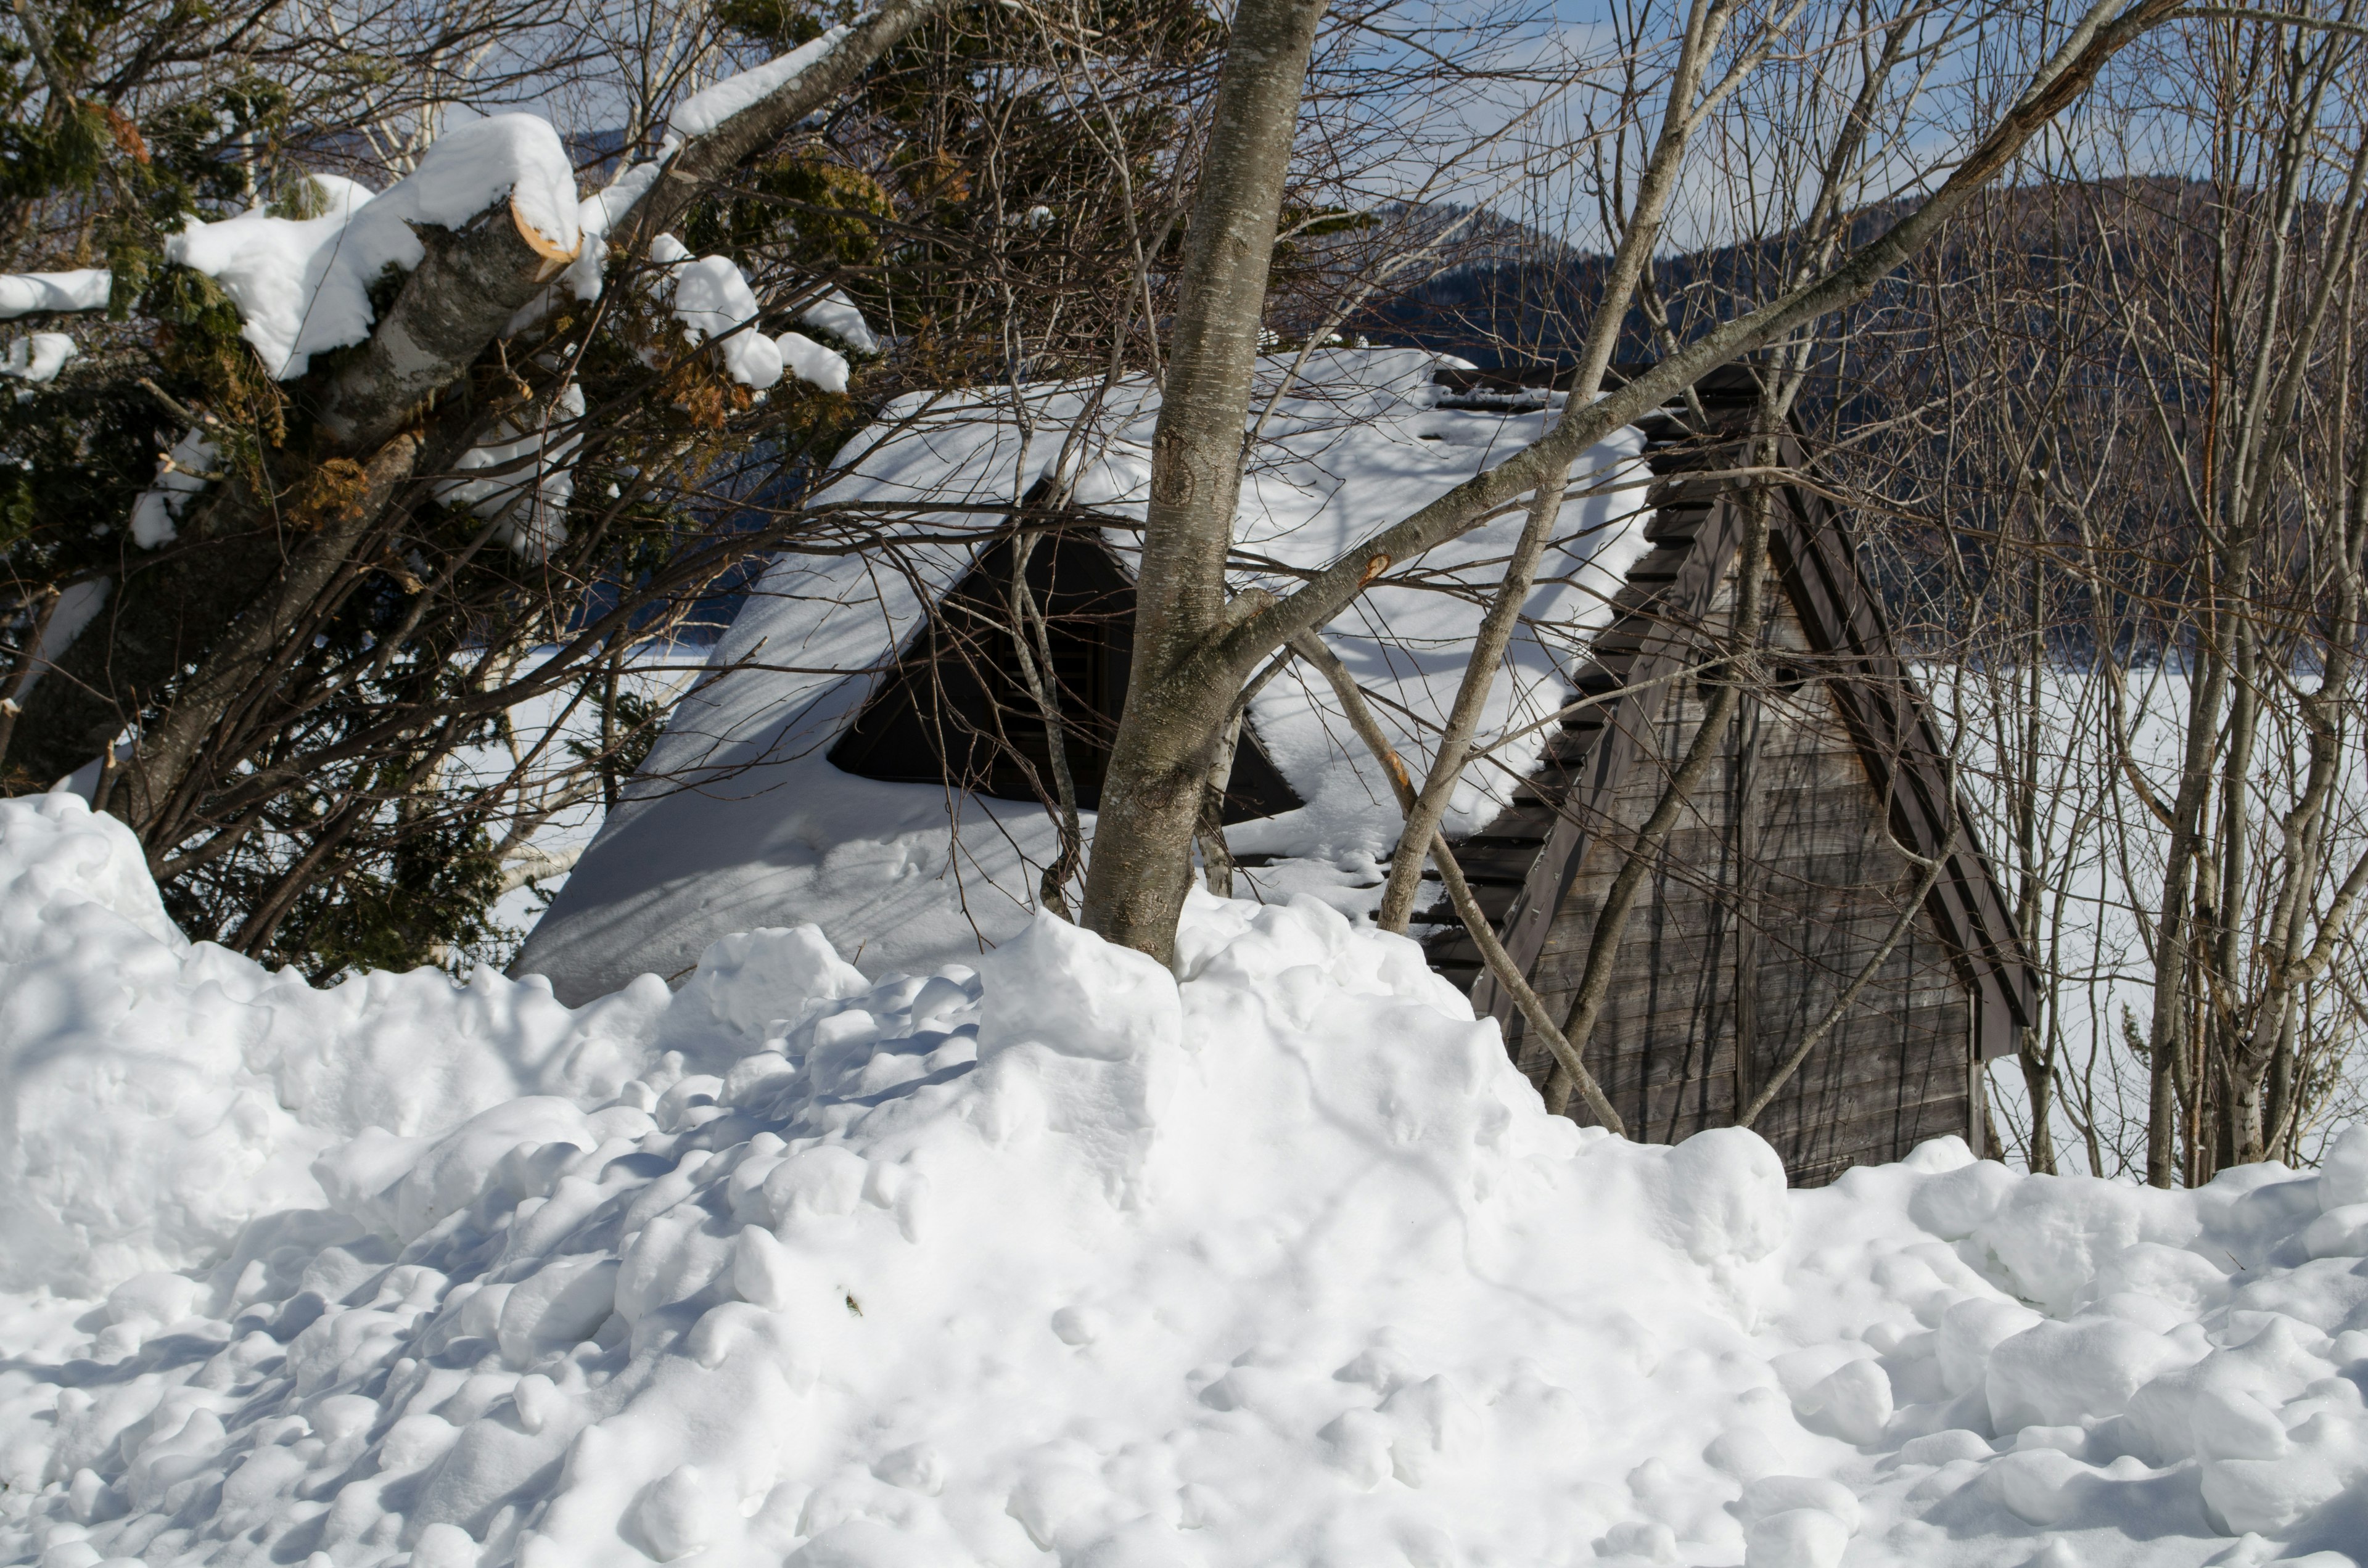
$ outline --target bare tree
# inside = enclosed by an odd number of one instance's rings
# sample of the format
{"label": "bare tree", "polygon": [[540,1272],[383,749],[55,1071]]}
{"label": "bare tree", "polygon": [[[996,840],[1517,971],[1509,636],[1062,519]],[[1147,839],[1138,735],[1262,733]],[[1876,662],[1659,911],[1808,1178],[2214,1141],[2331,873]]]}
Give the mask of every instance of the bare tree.
{"label": "bare tree", "polygon": [[2296,17],[2229,17],[2157,35],[2109,82],[2093,132],[2029,156],[2016,187],[1970,210],[1872,334],[1858,385],[1898,412],[1891,439],[1863,445],[1849,464],[1889,517],[1895,585],[1923,649],[1943,662],[1966,764],[2010,877],[2025,945],[2050,979],[2004,1108],[2005,1130],[2033,1169],[2052,1169],[2075,1148],[2089,1169],[2193,1183],[2238,1160],[2307,1158],[2328,1115],[2357,1094],[2346,1085],[2358,1020],[2356,915],[2363,826],[2358,786],[2358,587],[2356,369],[2361,148],[2355,33]]}
{"label": "bare tree", "polygon": [[[1392,563],[1413,558],[1565,472],[1579,451],[1679,392],[1705,371],[1866,294],[1988,182],[2023,143],[2084,93],[2108,61],[2177,10],[2168,0],[2096,6],[2078,19],[1939,187],[1872,240],[1842,254],[1778,298],[1702,333],[1523,451],[1374,536],[1290,595],[1271,602],[1226,603],[1222,574],[1232,526],[1235,463],[1263,300],[1262,273],[1297,111],[1297,85],[1316,29],[1314,7],[1281,1],[1241,6],[1220,93],[1217,122],[1195,205],[1175,330],[1180,366],[1172,368],[1156,443],[1139,611],[1149,634],[1113,756],[1086,891],[1085,919],[1106,936],[1165,958],[1182,901],[1201,781],[1235,693],[1278,645],[1337,612]],[[1599,301],[1599,310],[1625,309],[1625,300]]]}

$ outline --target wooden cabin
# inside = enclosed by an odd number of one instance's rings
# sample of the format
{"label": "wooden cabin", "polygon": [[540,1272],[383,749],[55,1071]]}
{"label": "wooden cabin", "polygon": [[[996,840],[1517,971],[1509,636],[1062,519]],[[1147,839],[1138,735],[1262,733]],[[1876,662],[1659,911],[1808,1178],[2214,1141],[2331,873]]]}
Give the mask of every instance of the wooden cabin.
{"label": "wooden cabin", "polygon": [[[1795,1185],[1820,1184],[1853,1164],[1895,1160],[1929,1138],[1955,1132],[1982,1148],[1980,1073],[2033,1017],[2036,982],[1915,682],[1896,653],[1845,517],[1820,489],[1795,443],[1785,453],[1803,477],[1776,488],[1770,510],[1762,681],[1748,687],[1722,753],[1663,846],[1617,950],[1614,981],[1586,1058],[1633,1136],[1666,1142],[1730,1123],[1890,937],[1921,869],[1899,851],[1947,860],[1924,905],[1856,1001],[1754,1123],[1782,1154]],[[1647,541],[1572,694],[1612,694],[1567,720],[1509,809],[1458,846],[1458,858],[1508,952],[1551,1010],[1567,1012],[1611,881],[1702,721],[1707,684],[1689,672],[1726,645],[1741,572],[1742,504],[1733,484],[1688,476],[1729,465],[1753,392],[1746,374],[1732,369],[1696,388],[1709,427],[1674,407],[1646,426],[1656,484]],[[1515,1061],[1543,1087],[1552,1064],[1445,901],[1427,913],[1430,960],[1502,1022]],[[1503,396],[1505,377],[1455,377],[1479,397]]]}
{"label": "wooden cabin", "polygon": [[[1803,477],[1777,487],[1766,572],[1772,597],[1763,668],[1715,769],[1658,857],[1620,949],[1617,981],[1587,1056],[1633,1135],[1664,1142],[1727,1124],[1896,926],[1918,869],[1901,851],[1946,856],[1944,873],[1856,1002],[1757,1121],[1803,1185],[1953,1133],[1981,1145],[1977,1074],[2030,1017],[2033,983],[1917,688],[1893,648],[1847,526],[1796,449],[1786,454]],[[1009,520],[942,516],[898,572],[844,558],[782,559],[766,605],[745,612],[691,696],[514,967],[550,974],[564,1000],[586,1000],[645,970],[677,975],[723,932],[811,920],[859,964],[921,970],[1016,932],[1036,907],[1035,876],[1056,857],[1044,715],[1017,673]],[[1697,388],[1710,423],[1673,407],[1595,460],[1651,468],[1645,501],[1629,483],[1568,503],[1572,534],[1596,540],[1554,562],[1555,597],[1531,603],[1531,631],[1563,637],[1550,659],[1530,649],[1528,709],[1543,716],[1588,693],[1605,699],[1562,721],[1520,784],[1464,812],[1457,855],[1506,947],[1551,1008],[1566,1009],[1605,890],[1701,718],[1703,663],[1725,631],[1739,575],[1740,507],[1719,479],[1750,389],[1732,375]],[[1254,557],[1314,566],[1430,488],[1490,458],[1546,398],[1512,379],[1380,351],[1339,358],[1340,438],[1311,458],[1306,506],[1277,532],[1271,494]],[[1368,815],[1362,875],[1330,869],[1322,894],[1338,908],[1372,907],[1398,818],[1372,760],[1323,710],[1324,682],[1277,679],[1238,748],[1223,812],[1254,897],[1306,892],[1313,853],[1289,825]],[[1026,581],[1045,619],[1078,806],[1092,810],[1127,687],[1133,608],[1129,500],[1146,475],[1151,392],[1130,415],[1134,468],[1102,512],[1088,505],[1036,537]],[[1412,590],[1380,585],[1326,633],[1420,767],[1414,705],[1452,695],[1470,636],[1407,640]],[[1008,484],[1016,442],[980,436],[995,416],[962,407],[883,463],[863,497],[969,499],[959,482]],[[1548,1065],[1451,911],[1435,906],[1417,920],[1432,964],[1502,1022],[1516,1062],[1542,1083]],[[1472,545],[1473,618],[1503,543]],[[1350,471],[1380,476],[1343,517],[1335,481]],[[954,524],[979,528],[972,545],[945,542]]]}
{"label": "wooden cabin", "polygon": [[[769,562],[511,967],[546,977],[563,1001],[588,1002],[644,974],[688,975],[708,945],[734,932],[810,921],[867,971],[925,974],[972,960],[1037,917],[1048,877],[1075,866],[1063,839],[1042,710],[1021,681],[1015,642],[1014,542],[1031,541],[1026,597],[1049,611],[1053,683],[1087,833],[1131,668],[1133,574],[1158,412],[1158,382],[1140,377],[909,393],[883,407],[832,464],[821,502],[877,528],[864,551],[784,552]],[[1408,506],[1446,492],[1536,434],[1544,410],[1452,406],[1437,354],[1415,349],[1335,348],[1262,361],[1258,375],[1277,402],[1250,456],[1227,578],[1235,591],[1281,591]],[[1369,906],[1400,822],[1387,776],[1345,726],[1326,681],[1295,665],[1265,686],[1244,733],[1224,812],[1243,893],[1272,901],[1315,897],[1352,916]],[[1497,518],[1369,588],[1323,635],[1380,709],[1404,755],[1418,759],[1461,679],[1483,600],[1520,522]],[[1525,722],[1553,710],[1640,542],[1641,435],[1630,429],[1581,454],[1526,619],[1491,685],[1489,725]],[[1510,775],[1475,774],[1448,820],[1473,829],[1509,799]],[[1071,460],[1059,508],[1045,505],[1045,471]],[[1513,744],[1536,756],[1543,736],[1533,731]]]}

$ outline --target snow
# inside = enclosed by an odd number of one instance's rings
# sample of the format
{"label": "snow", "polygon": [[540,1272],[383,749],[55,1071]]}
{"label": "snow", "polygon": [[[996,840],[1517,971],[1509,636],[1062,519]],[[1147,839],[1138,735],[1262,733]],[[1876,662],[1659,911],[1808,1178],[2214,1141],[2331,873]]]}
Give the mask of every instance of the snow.
{"label": "snow", "polygon": [[[213,278],[238,306],[244,335],[279,380],[304,375],[313,355],[365,341],[375,321],[369,291],[389,268],[409,272],[425,257],[415,224],[458,230],[506,199],[511,219],[538,253],[562,266],[558,280],[578,300],[598,297],[609,232],[658,176],[684,138],[703,134],[790,82],[847,34],[840,27],[779,60],[714,84],[679,106],[658,160],[631,165],[600,192],[580,197],[565,146],[548,121],[533,114],[501,114],[459,123],[432,142],[410,175],[379,194],[339,176],[309,176],[324,212],[309,219],[275,217],[263,206],[213,222],[193,220],[166,244],[167,257]],[[694,343],[722,337],[731,374],[760,390],[779,382],[787,347],[741,327],[757,313],[746,280],[728,258],[710,256],[675,270],[681,312]],[[106,271],[0,275],[0,319],[33,311],[104,309],[110,278]],[[877,341],[845,295],[835,290],[805,312],[806,323],[840,336],[862,353],[877,352]],[[524,331],[549,315],[552,294],[546,290],[520,311],[507,330]],[[816,359],[817,385],[834,378],[829,360]],[[660,255],[661,264],[688,258]]]}
{"label": "snow", "polygon": [[[2057,978],[2050,995],[2058,1085],[2052,1139],[2058,1162],[2100,1175],[2143,1171],[2149,1088],[2144,1060],[2123,1045],[2126,1025],[2144,1040],[2153,1004],[2150,923],[2159,906],[2164,838],[2129,797],[2123,755],[2110,743],[2109,676],[2104,665],[2063,662],[2031,674],[1927,664],[1915,672],[1940,713],[1961,715],[1956,740],[1964,795],[2005,881],[2013,881],[2022,829],[2008,783],[2021,775],[2026,702],[2035,693],[2040,792],[2032,863],[2045,914],[2038,943]],[[2123,665],[2129,761],[2160,799],[2177,790],[2190,693],[2185,673],[2174,662]],[[2362,1052],[2368,1040],[2356,1027],[2348,1003],[2332,993],[2307,1005],[2300,1040],[2328,1063],[2329,1096],[2302,1130],[2302,1149],[2317,1155],[2329,1132],[2368,1112],[2357,1085],[2368,1085]],[[2306,748],[2298,730],[2281,731],[2273,710],[2253,768],[2249,816],[2274,838],[2306,767]],[[1992,1063],[1987,1083],[2008,1147],[2020,1157],[2029,1117],[2026,1079],[2012,1057]],[[2368,803],[2368,769],[2356,738],[2339,774],[2333,820],[2357,824]],[[2334,859],[2337,876],[2361,846],[2358,837]]]}
{"label": "snow", "polygon": [[2324,1177],[2256,1165],[2178,1194],[1979,1165],[1953,1138],[1797,1193],[1755,1134],[1716,1130],[1672,1148],[1634,1145],[1546,1115],[1500,1042],[1404,939],[1356,927],[1318,900],[1267,906],[1194,896],[1173,972],[1047,916],[972,966],[869,981],[807,926],[719,940],[678,994],[652,980],[573,1012],[532,983],[375,974],[322,993],[171,931],[128,830],[54,794],[0,801],[0,1086],[11,1131],[0,1150],[0,1559],[66,1568],[125,1562],[449,1568],[615,1564],[1252,1568],[1349,1563],[1980,1568],[2352,1562],[2368,1507],[2368,1263],[2326,1221],[2362,1196],[2368,1128],[2343,1137]]}
{"label": "snow", "polygon": [[792,332],[782,334],[774,340],[784,363],[791,374],[828,393],[844,393],[848,386],[849,366],[845,357],[801,334]]}
{"label": "snow", "polygon": [[859,310],[842,290],[832,289],[802,312],[801,323],[836,336],[860,354],[871,355],[880,352],[880,344]]}
{"label": "snow", "polygon": [[23,684],[17,695],[19,700],[28,697],[50,668],[105,603],[113,585],[110,579],[97,576],[65,585],[37,644],[32,649]]}
{"label": "snow", "polygon": [[458,229],[506,199],[513,219],[544,255],[572,260],[580,251],[579,205],[571,162],[556,131],[537,115],[503,114],[458,124],[434,141],[410,175],[378,195],[337,176],[312,176],[328,207],[323,216],[308,219],[276,218],[261,208],[217,222],[194,222],[167,243],[167,257],[211,277],[231,297],[243,316],[243,334],[276,378],[291,379],[306,372],[312,355],[364,341],[375,319],[368,291],[388,267],[411,271],[426,256],[413,224]]}
{"label": "snow", "polygon": [[[505,874],[520,880],[487,910],[487,926],[501,951],[514,952],[598,829],[607,805],[598,775],[586,761],[582,766],[530,770],[530,780],[515,801],[515,825],[535,824],[521,842],[524,852],[506,859]],[[509,708],[503,734],[487,744],[458,749],[443,786],[453,790],[506,787],[522,763],[534,757],[595,757],[604,750],[598,709],[564,687],[529,699]],[[626,649],[619,671],[620,690],[646,702],[662,713],[697,676],[709,650],[703,642],[677,646],[670,640],[650,640]],[[529,659],[538,663],[557,649],[534,649]]]}
{"label": "snow", "polygon": [[211,944],[188,944],[168,922],[130,829],[63,790],[8,801],[0,821],[0,1286],[97,1292],[142,1270],[187,1268],[211,1260],[258,1213],[321,1202],[309,1165],[324,1148],[370,1128],[404,1136],[442,1131],[469,1115],[533,1093],[614,1092],[640,1062],[615,1043],[634,1036],[632,996],[572,1016],[539,987],[485,983],[458,990],[438,973],[377,974],[316,992],[291,971],[273,973]]}
{"label": "snow", "polygon": [[[78,352],[71,335],[57,333],[39,333],[9,341],[5,358],[0,360],[0,374],[37,384],[53,381],[70,358]],[[30,395],[20,392],[19,398]]]}
{"label": "snow", "polygon": [[761,391],[778,385],[785,369],[827,392],[844,392],[849,370],[844,357],[794,332],[771,339],[753,329],[760,310],[755,293],[734,261],[717,254],[693,259],[688,248],[672,234],[661,233],[650,245],[651,260],[663,269],[661,289],[691,347],[717,340],[729,376],[745,385]]}
{"label": "snow", "polygon": [[628,166],[607,187],[580,201],[578,211],[579,228],[587,236],[604,239],[655,182],[664,170],[658,162],[642,162]]}
{"label": "snow", "polygon": [[220,456],[218,447],[198,428],[187,432],[159,461],[156,479],[135,501],[128,522],[134,542],[142,549],[156,549],[177,538],[177,524],[192,498],[205,488],[207,478]]}
{"label": "snow", "polygon": [[672,269],[672,303],[675,315],[684,324],[686,340],[693,346],[711,340],[719,340],[727,372],[740,383],[760,391],[779,383],[783,370],[783,355],[774,341],[753,329],[758,308],[753,292],[736,265],[724,256],[713,255],[678,263]]}
{"label": "snow", "polygon": [[541,560],[566,539],[565,516],[574,494],[575,475],[571,459],[583,438],[572,426],[585,416],[586,406],[580,385],[571,381],[556,396],[550,408],[538,414],[531,428],[505,418],[497,426],[494,437],[469,449],[452,465],[456,473],[480,476],[438,481],[434,491],[439,500],[468,507],[482,517],[505,519],[501,537],[511,549],[531,559]]}
{"label": "snow", "polygon": [[[776,561],[715,651],[711,667],[763,666],[711,680],[679,704],[635,785],[533,933],[515,967],[549,975],[564,999],[586,999],[644,970],[686,971],[707,943],[734,929],[811,919],[859,964],[922,971],[1018,933],[1030,920],[1040,869],[1059,854],[1054,826],[1039,806],[850,778],[824,755],[920,621],[924,600],[959,579],[996,517],[928,509],[931,503],[1009,502],[1060,456],[1065,433],[1094,407],[1094,383],[1046,383],[1027,388],[1024,424],[1005,392],[922,394],[897,400],[835,462],[847,474],[819,500],[877,503],[949,543],[912,543],[893,558],[784,556]],[[1432,357],[1411,350],[1334,350],[1311,356],[1307,381],[1266,423],[1244,491],[1235,588],[1288,589],[1290,570],[1319,564],[1533,438],[1559,408],[1513,414],[1439,408]],[[1253,710],[1259,739],[1306,806],[1227,830],[1235,852],[1279,858],[1253,876],[1267,897],[1311,891],[1353,911],[1370,906],[1401,819],[1386,779],[1349,730],[1322,677],[1296,665],[1269,685]],[[1380,582],[1324,634],[1363,687],[1410,767],[1425,767],[1437,725],[1453,701],[1482,609],[1465,592],[1486,587],[1522,525],[1514,514],[1426,557],[1423,581]],[[1520,728],[1550,712],[1629,567],[1643,552],[1639,490],[1610,488],[1567,500],[1546,566],[1482,720],[1483,738]],[[1156,390],[1130,380],[1101,403],[1080,456],[1076,502],[1121,518],[1142,516]],[[1491,816],[1547,738],[1540,728],[1468,769],[1447,822],[1465,833]],[[1579,487],[1626,484],[1639,437],[1624,432],[1573,464]],[[1136,547],[1131,531],[1112,528],[1105,539],[1123,559]],[[1287,358],[1264,369],[1269,390]]]}
{"label": "snow", "polygon": [[762,65],[725,78],[687,98],[674,109],[667,125],[673,136],[685,140],[705,135],[722,127],[728,119],[796,81],[808,67],[830,54],[851,29],[841,25]]}
{"label": "snow", "polygon": [[0,273],[0,319],[10,319],[30,313],[100,311],[108,307],[111,287],[112,274],[106,268],[88,268],[51,272]]}
{"label": "snow", "polygon": [[[580,301],[597,300],[602,290],[609,250],[606,238],[662,174],[663,164],[644,161],[626,167],[603,189],[582,199],[577,207],[577,222],[583,244],[577,256],[560,277],[571,294]],[[523,310],[519,318],[508,324],[512,335],[538,324],[552,310],[552,295],[548,291]]]}

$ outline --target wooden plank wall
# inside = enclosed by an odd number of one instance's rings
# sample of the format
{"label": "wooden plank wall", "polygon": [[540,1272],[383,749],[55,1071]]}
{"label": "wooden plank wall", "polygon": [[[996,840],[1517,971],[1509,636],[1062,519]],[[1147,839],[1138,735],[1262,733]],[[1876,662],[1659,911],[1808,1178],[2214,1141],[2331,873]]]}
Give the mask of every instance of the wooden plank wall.
{"label": "wooden plank wall", "polygon": [[[1725,1126],[1855,976],[1892,926],[1916,872],[1884,834],[1872,783],[1784,595],[1772,580],[1769,664],[1793,676],[1784,688],[1754,693],[1717,771],[1680,820],[1630,922],[1609,1004],[1587,1055],[1634,1136],[1673,1142],[1702,1129]],[[1852,1164],[1896,1160],[1930,1137],[1967,1131],[1972,1020],[1969,998],[1928,915],[1922,913],[1842,1024],[1834,1029],[1757,1122],[1799,1186],[1826,1183]],[[1691,679],[1666,702],[1615,799],[1623,831],[1590,851],[1556,914],[1531,979],[1551,1008],[1567,1009],[1601,901],[1634,828],[1649,812],[1699,723],[1705,693]],[[1550,1063],[1543,1049],[1522,1045],[1516,1030],[1515,1059],[1542,1085]],[[1713,610],[1722,627],[1733,605],[1731,574]]]}

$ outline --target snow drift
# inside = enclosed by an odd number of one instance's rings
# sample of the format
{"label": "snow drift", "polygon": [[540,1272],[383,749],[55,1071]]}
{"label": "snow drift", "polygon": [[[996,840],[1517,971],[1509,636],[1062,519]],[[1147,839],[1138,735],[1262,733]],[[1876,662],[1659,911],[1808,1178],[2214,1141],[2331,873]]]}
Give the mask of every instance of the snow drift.
{"label": "snow drift", "polygon": [[572,1013],[533,983],[374,975],[319,993],[173,932],[127,834],[64,795],[0,802],[0,1052],[8,1131],[0,1191],[13,1295],[0,1317],[0,1557],[60,1568],[118,1562],[896,1568],[980,1562],[1093,1568],[1506,1563],[2259,1563],[2368,1541],[2368,1133],[2351,1133],[2322,1176],[2257,1166],[2191,1194],[2012,1174],[1948,1140],[1816,1192],[1787,1192],[1774,1154],[1746,1131],[1640,1147],[1546,1116],[1497,1039],[1402,939],[1357,929],[1324,904],[1192,903],[1176,974],[1048,918],[968,969],[867,980],[805,927],[727,937],[677,994],[651,981]]}

